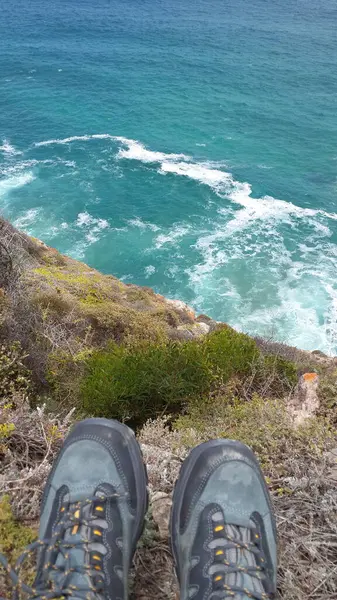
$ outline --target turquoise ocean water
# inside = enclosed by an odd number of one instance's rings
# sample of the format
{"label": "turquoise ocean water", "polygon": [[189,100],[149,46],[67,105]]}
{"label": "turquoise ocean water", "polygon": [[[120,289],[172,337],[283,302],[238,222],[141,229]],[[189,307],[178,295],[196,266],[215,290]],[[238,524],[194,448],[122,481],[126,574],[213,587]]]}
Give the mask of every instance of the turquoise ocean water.
{"label": "turquoise ocean water", "polygon": [[123,280],[149,286],[167,296],[185,300],[197,309],[247,332],[270,336],[306,349],[319,349],[333,354],[337,351],[337,8],[336,0],[53,0],[0,0],[0,211],[21,228],[63,251]]}

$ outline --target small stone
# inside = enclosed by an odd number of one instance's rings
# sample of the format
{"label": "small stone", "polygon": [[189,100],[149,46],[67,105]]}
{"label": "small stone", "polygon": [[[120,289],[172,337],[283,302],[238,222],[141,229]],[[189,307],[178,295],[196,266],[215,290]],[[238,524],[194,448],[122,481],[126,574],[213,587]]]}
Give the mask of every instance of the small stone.
{"label": "small stone", "polygon": [[170,514],[172,503],[171,496],[163,492],[158,491],[153,494],[152,499],[152,513],[153,519],[158,527],[159,533],[161,539],[167,539],[169,531],[169,526]]}

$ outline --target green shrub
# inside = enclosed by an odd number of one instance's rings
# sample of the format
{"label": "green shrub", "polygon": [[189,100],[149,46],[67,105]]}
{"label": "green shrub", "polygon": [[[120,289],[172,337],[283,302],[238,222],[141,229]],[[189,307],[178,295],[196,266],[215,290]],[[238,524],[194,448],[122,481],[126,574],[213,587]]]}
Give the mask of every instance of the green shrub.
{"label": "green shrub", "polygon": [[231,386],[231,382],[235,380],[231,395],[237,395],[237,389],[245,387],[245,381],[249,382],[243,397],[248,398],[261,387],[261,380],[266,379],[271,396],[278,393],[284,384],[289,388],[293,383],[295,368],[288,361],[274,357],[263,357],[252,339],[229,328],[225,328],[201,339],[182,342],[139,343],[135,346],[120,346],[113,344],[107,350],[94,352],[86,361],[87,370],[81,386],[82,408],[90,414],[117,418],[124,420],[131,419],[142,422],[165,412],[176,412],[193,399],[199,399],[215,393],[227,386],[228,391]]}
{"label": "green shrub", "polygon": [[17,341],[8,346],[4,344],[0,346],[0,399],[3,400],[10,401],[13,395],[20,393],[24,394],[28,392],[31,384],[30,379],[30,372],[25,366],[23,362],[26,357],[23,353],[21,346]]}
{"label": "green shrub", "polygon": [[36,533],[32,528],[25,525],[16,520],[13,515],[8,494],[0,498],[0,552],[4,553],[10,561],[15,561],[26,546],[33,542],[36,537]]}
{"label": "green shrub", "polygon": [[185,399],[208,391],[214,378],[207,357],[200,344],[170,342],[166,344],[151,344],[130,348],[113,345],[107,352],[96,352],[88,361],[88,373],[82,385],[83,409],[92,414],[123,419],[131,418],[145,420],[167,409],[172,410],[179,409]]}
{"label": "green shrub", "polygon": [[[270,355],[266,356],[261,354],[252,365],[252,374],[250,382],[251,391],[256,392],[264,397],[272,397],[281,398],[289,395],[296,385],[298,380],[297,368],[295,364],[279,356]],[[239,388],[239,396],[247,396],[245,388],[242,395]]]}
{"label": "green shrub", "polygon": [[55,313],[60,316],[70,312],[71,308],[69,301],[58,292],[52,291],[40,291],[34,298],[34,300],[38,306],[52,314]]}
{"label": "green shrub", "polygon": [[250,372],[253,364],[258,358],[260,354],[256,344],[253,339],[228,327],[228,328],[215,332],[203,339],[202,344],[205,351],[214,371],[226,382],[234,374],[239,376]]}
{"label": "green shrub", "polygon": [[87,374],[82,383],[81,393],[84,410],[91,414],[124,419],[128,418],[145,420],[167,411],[178,411],[190,398],[200,398],[227,382],[234,375],[242,376],[250,371],[252,364],[260,354],[253,340],[227,327],[202,339],[182,342],[150,343],[127,347],[111,346],[108,350],[95,352],[87,361]]}
{"label": "green shrub", "polygon": [[296,385],[298,378],[297,369],[296,365],[292,362],[280,356],[264,356],[264,364],[267,372],[274,373],[277,378],[281,381],[282,380],[293,386]]}

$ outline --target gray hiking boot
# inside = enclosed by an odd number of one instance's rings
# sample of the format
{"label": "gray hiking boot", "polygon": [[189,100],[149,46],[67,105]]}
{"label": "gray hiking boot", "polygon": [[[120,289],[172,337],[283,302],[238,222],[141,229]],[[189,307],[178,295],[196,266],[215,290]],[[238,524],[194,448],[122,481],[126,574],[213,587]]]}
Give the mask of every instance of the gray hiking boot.
{"label": "gray hiking boot", "polygon": [[49,476],[45,489],[42,504],[39,536],[41,541],[38,562],[38,572],[35,584],[34,597],[88,599],[96,598],[114,600],[128,598],[128,574],[135,548],[142,531],[144,518],[147,507],[147,477],[139,447],[132,430],[118,422],[104,419],[86,419],[74,427],[64,444]]}
{"label": "gray hiking boot", "polygon": [[276,543],[276,526],[267,486],[256,458],[248,447],[238,442],[220,439],[204,443],[192,450],[182,467],[174,493],[171,517],[171,534],[172,548],[181,591],[180,600],[218,600],[228,598],[265,600],[273,597],[276,591],[277,558]]}

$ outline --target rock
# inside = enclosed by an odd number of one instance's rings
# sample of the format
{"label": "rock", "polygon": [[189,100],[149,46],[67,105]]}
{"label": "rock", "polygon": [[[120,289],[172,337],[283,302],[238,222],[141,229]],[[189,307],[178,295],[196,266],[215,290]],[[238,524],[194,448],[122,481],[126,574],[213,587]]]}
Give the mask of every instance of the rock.
{"label": "rock", "polygon": [[175,331],[174,339],[178,339],[181,340],[186,341],[194,339],[194,336],[192,332],[183,325],[182,326],[178,326]]}
{"label": "rock", "polygon": [[206,323],[200,322],[194,322],[196,323],[185,325],[181,325],[177,327],[177,331],[182,332],[184,332],[186,336],[185,339],[192,339],[200,337],[207,334],[210,330],[210,326]]}
{"label": "rock", "polygon": [[289,411],[293,419],[295,427],[301,424],[307,419],[314,416],[319,407],[319,401],[317,393],[319,378],[317,373],[306,373],[301,376],[295,392],[289,404]]}
{"label": "rock", "polygon": [[158,491],[153,494],[151,501],[152,505],[152,516],[154,521],[158,527],[159,533],[161,539],[167,539],[169,531],[169,527],[170,513],[172,504],[172,500],[170,495],[160,491]]}
{"label": "rock", "polygon": [[200,314],[196,319],[196,322],[199,322],[208,323],[213,321],[210,317],[204,314]]}
{"label": "rock", "polygon": [[196,323],[205,324],[207,324],[209,328],[209,332],[215,331],[215,330],[219,329],[219,325],[220,326],[226,325],[224,324],[214,320],[207,316],[208,315],[200,314],[196,319]]}
{"label": "rock", "polygon": [[326,354],[319,350],[315,350],[311,352],[311,354],[316,356],[319,357],[327,359],[329,358]]}
{"label": "rock", "polygon": [[210,328],[210,332],[212,332],[218,330],[224,329],[228,327],[226,324],[213,320],[212,320],[208,322],[208,324]]}
{"label": "rock", "polygon": [[193,331],[195,335],[199,336],[202,335],[206,335],[210,330],[210,325],[204,322],[196,322],[192,327],[192,331]]}
{"label": "rock", "polygon": [[188,305],[182,301],[180,300],[165,299],[166,303],[166,304],[170,305],[174,308],[187,314],[191,319],[195,320],[195,313],[193,309]]}

